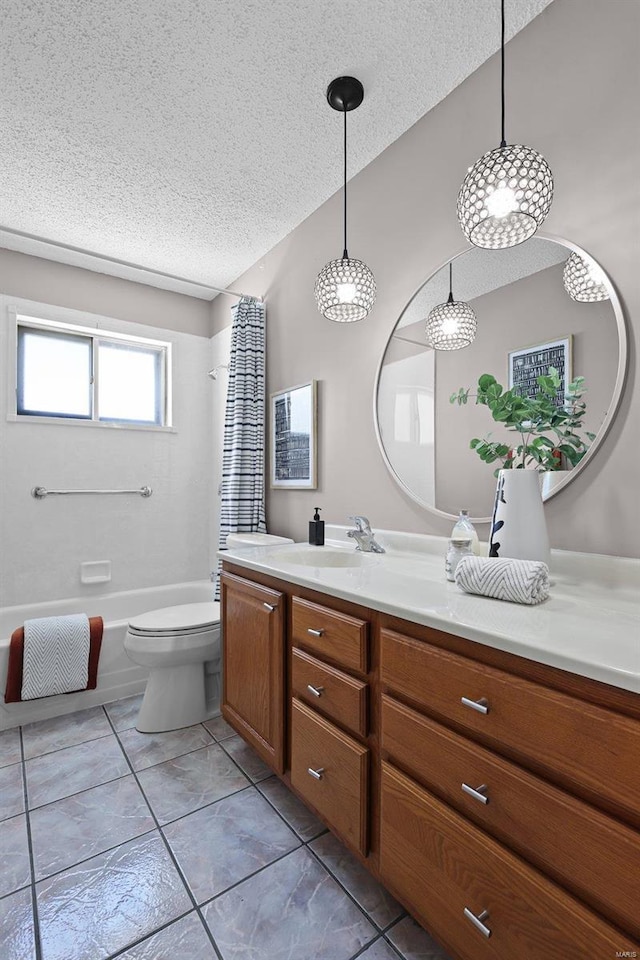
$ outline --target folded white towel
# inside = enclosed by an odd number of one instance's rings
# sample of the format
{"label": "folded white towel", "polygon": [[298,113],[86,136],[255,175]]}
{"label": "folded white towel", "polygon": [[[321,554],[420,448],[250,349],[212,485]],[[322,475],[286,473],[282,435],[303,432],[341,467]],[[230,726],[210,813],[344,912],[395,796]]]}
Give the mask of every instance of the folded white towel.
{"label": "folded white towel", "polygon": [[465,556],[459,560],[455,573],[455,583],[466,592],[523,604],[536,604],[546,600],[549,595],[549,568],[544,562],[501,558],[485,558]]}
{"label": "folded white towel", "polygon": [[83,614],[56,617],[38,618],[25,621],[22,690],[22,701],[80,690],[87,688],[90,645],[90,629],[88,617]]}

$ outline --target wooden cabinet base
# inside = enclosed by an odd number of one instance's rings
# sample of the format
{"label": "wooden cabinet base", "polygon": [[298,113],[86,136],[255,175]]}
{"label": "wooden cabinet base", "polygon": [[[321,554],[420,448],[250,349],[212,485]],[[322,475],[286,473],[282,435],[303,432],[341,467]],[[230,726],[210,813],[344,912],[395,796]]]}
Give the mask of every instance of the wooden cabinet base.
{"label": "wooden cabinet base", "polygon": [[636,783],[640,752],[640,696],[357,605],[283,582],[226,565],[223,578],[224,656],[223,715],[360,860],[444,946],[454,960],[594,960],[640,956],[637,861],[640,854],[640,794]]}

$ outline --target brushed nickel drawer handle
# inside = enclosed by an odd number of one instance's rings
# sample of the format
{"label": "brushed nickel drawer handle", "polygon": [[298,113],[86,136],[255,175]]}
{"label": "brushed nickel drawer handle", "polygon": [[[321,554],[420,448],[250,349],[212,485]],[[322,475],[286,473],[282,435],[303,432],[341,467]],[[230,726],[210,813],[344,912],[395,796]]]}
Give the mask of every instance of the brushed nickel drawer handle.
{"label": "brushed nickel drawer handle", "polygon": [[318,768],[316,771],[312,768],[308,768],[308,774],[318,781],[322,779],[324,771],[324,768]]}
{"label": "brushed nickel drawer handle", "polygon": [[276,607],[276,605],[265,602],[263,604],[264,608],[265,608],[271,612],[275,611]]}
{"label": "brushed nickel drawer handle", "polygon": [[485,698],[481,698],[478,700],[472,700],[465,697],[461,697],[461,702],[463,705],[483,714],[488,714],[489,710],[488,700]]}
{"label": "brushed nickel drawer handle", "polygon": [[472,797],[485,805],[489,803],[489,797],[484,794],[488,788],[486,784],[483,784],[476,788],[472,788],[467,784],[463,782],[461,786],[463,791]]}
{"label": "brushed nickel drawer handle", "polygon": [[319,637],[323,636],[324,632],[324,630],[323,629],[315,630],[317,629],[307,628],[307,633],[314,636]]}
{"label": "brushed nickel drawer handle", "polygon": [[308,683],[307,689],[310,693],[316,697],[321,697],[323,690],[324,692],[324,687],[320,686],[316,687]]}
{"label": "brushed nickel drawer handle", "polygon": [[490,938],[492,931],[482,921],[488,918],[489,914],[489,910],[484,910],[477,916],[465,906],[464,910],[464,914],[485,937]]}

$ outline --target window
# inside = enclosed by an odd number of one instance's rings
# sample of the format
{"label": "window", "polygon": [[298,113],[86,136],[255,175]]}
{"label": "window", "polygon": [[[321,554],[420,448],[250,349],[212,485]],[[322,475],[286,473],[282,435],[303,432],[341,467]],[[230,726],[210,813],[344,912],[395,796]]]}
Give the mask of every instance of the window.
{"label": "window", "polygon": [[169,426],[169,380],[170,344],[158,341],[95,330],[17,315],[17,415],[22,416],[56,418],[136,425]]}

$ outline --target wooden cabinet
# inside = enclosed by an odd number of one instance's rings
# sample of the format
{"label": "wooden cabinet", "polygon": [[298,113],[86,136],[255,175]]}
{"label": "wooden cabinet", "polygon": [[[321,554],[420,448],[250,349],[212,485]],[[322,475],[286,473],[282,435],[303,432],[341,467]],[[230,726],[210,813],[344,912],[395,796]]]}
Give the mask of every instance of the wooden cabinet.
{"label": "wooden cabinet", "polygon": [[280,581],[226,565],[223,577],[224,639],[224,716],[266,759],[288,784],[457,960],[581,960],[635,955],[638,951],[640,887],[640,791],[636,788],[640,757],[640,698],[635,694]]}
{"label": "wooden cabinet", "polygon": [[[380,872],[383,880],[460,958],[523,956],[528,960],[609,956],[634,947],[632,939],[640,934],[637,905],[640,901],[640,835],[634,827],[640,806],[635,785],[640,754],[640,723],[633,717],[588,701],[558,689],[558,675],[549,670],[550,686],[540,682],[546,672],[538,667],[535,683],[509,669],[482,662],[479,644],[467,644],[468,657],[429,642],[382,626],[380,640],[382,790],[381,795]],[[490,938],[464,910],[487,912]],[[631,693],[626,699],[631,714],[637,706]],[[606,701],[606,688],[599,684],[598,697]],[[511,667],[516,658],[503,657],[504,667]],[[437,916],[449,910],[447,921]],[[424,880],[413,883],[418,872]]]}
{"label": "wooden cabinet", "polygon": [[640,869],[634,873],[628,866],[633,863],[640,865],[640,833],[520,767],[385,695],[382,699],[382,748],[410,775],[485,831],[503,842],[594,908],[640,938]]}
{"label": "wooden cabinet", "polygon": [[221,581],[223,676],[222,714],[227,721],[258,753],[276,773],[283,774],[285,767],[284,730],[285,698],[285,663],[284,598],[282,593],[228,573],[222,573]]}
{"label": "wooden cabinet", "polygon": [[369,727],[367,670],[369,663],[369,621],[364,617],[293,595],[291,602],[290,659],[291,725],[291,785],[314,809],[343,841],[365,859],[369,852],[370,750],[366,742]]}
{"label": "wooden cabinet", "polygon": [[531,867],[390,765],[382,763],[381,871],[399,894],[411,904],[426,924],[435,931],[440,930],[463,960],[521,960],[580,960],[615,957],[616,951],[633,950],[633,942]]}

